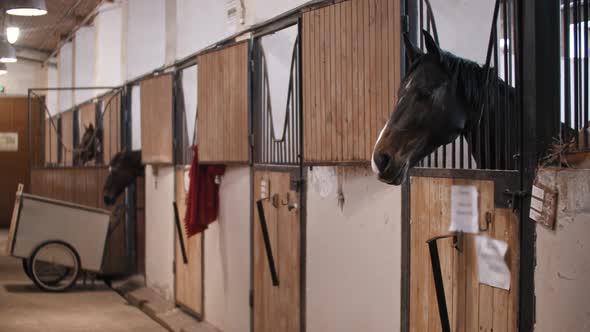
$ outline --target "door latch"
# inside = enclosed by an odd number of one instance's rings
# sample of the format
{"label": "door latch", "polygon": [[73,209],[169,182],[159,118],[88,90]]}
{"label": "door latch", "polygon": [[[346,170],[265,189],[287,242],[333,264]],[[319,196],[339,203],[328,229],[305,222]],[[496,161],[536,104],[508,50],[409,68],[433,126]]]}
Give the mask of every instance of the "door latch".
{"label": "door latch", "polygon": [[512,208],[515,212],[519,209],[521,204],[521,200],[529,195],[529,193],[525,191],[519,190],[514,191],[509,189],[506,189],[503,194],[511,197],[507,200],[509,208]]}

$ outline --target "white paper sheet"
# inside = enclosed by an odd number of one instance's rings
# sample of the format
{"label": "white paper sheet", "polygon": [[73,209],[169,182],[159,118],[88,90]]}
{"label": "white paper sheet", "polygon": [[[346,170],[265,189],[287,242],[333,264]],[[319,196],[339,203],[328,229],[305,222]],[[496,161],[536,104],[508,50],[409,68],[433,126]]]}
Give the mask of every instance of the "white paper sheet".
{"label": "white paper sheet", "polygon": [[508,247],[507,243],[503,241],[493,239],[487,236],[476,236],[476,243],[478,263],[479,282],[494,287],[509,290],[511,277],[509,268],[505,262],[504,257],[507,251]]}
{"label": "white paper sheet", "polygon": [[451,218],[450,231],[455,232],[478,233],[479,229],[478,224],[478,218],[479,214],[478,207],[478,194],[476,186],[452,186],[451,191],[451,200],[452,204],[451,211]]}

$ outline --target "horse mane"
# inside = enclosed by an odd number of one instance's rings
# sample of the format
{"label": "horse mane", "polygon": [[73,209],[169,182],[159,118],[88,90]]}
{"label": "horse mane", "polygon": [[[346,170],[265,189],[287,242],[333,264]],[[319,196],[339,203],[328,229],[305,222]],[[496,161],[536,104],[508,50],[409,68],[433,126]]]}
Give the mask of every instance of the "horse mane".
{"label": "horse mane", "polygon": [[[441,50],[441,62],[450,72],[457,75],[459,87],[459,91],[462,91],[469,108],[473,111],[479,112],[482,105],[491,101],[487,97],[494,91],[489,91],[498,85],[489,83],[495,82],[494,78],[498,79],[494,70],[489,71],[484,68],[475,62],[464,58],[459,57],[449,52]],[[490,76],[488,79],[488,71]]]}

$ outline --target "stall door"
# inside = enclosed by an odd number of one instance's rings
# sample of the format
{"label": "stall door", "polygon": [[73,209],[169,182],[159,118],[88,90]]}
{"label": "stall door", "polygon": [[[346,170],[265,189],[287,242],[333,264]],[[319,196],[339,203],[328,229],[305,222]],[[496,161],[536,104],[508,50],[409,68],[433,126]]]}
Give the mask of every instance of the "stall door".
{"label": "stall door", "polygon": [[[201,316],[202,312],[202,282],[203,278],[202,269],[202,237],[200,233],[189,238],[186,237],[183,221],[186,209],[186,204],[185,204],[187,192],[185,185],[185,175],[190,169],[182,167],[176,170],[175,175],[176,200],[179,212],[179,216],[181,224],[181,234],[176,233],[175,246],[175,296],[176,302],[180,307],[194,315]],[[183,262],[183,256],[178,235],[182,236],[184,242],[187,262]]]}
{"label": "stall door", "polygon": [[[253,294],[254,332],[299,332],[301,328],[300,316],[301,308],[300,289],[301,285],[300,230],[299,193],[291,189],[291,175],[287,172],[276,172],[256,171],[254,185],[254,218],[253,233],[254,285]],[[265,244],[259,211],[263,211],[267,229],[269,250],[272,255],[277,284],[273,285],[273,281],[267,248]]]}
{"label": "stall door", "polygon": [[[495,194],[496,186],[503,186],[491,180],[479,180],[417,176],[411,178],[411,186],[410,295],[410,331],[441,331],[441,325],[427,240],[433,237],[448,234],[451,214],[451,186],[456,185],[467,185],[476,186],[479,194],[479,218],[481,229],[488,229],[480,233],[507,242],[508,248],[505,260],[511,272],[511,287],[509,291],[479,283],[477,260],[474,235],[464,235],[456,250],[452,238],[438,240],[439,255],[449,319],[452,331],[456,332],[485,331],[492,332],[517,331],[518,305],[519,243],[519,220],[508,207],[498,207]],[[488,219],[490,226],[485,226]]]}

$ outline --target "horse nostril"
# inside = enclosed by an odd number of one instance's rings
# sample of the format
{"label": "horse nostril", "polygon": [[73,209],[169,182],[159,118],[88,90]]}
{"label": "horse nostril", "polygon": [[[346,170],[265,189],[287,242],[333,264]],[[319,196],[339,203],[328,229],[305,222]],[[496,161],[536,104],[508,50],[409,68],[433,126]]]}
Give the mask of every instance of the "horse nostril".
{"label": "horse nostril", "polygon": [[375,164],[380,172],[382,172],[387,169],[391,161],[391,159],[388,154],[382,153],[378,153],[374,156],[374,160]]}

